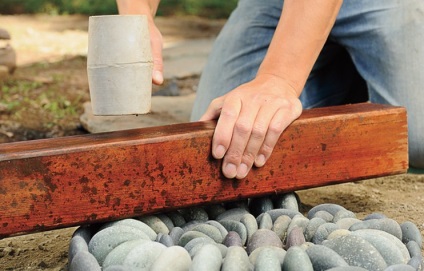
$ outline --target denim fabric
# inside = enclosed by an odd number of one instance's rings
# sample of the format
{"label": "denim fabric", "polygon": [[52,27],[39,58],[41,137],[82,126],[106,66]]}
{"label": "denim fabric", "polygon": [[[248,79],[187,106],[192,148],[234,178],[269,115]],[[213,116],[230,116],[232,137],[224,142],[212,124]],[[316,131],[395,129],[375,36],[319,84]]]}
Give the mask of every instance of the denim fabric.
{"label": "denim fabric", "polygon": [[[328,106],[369,100],[370,102],[405,106],[408,112],[409,146],[410,165],[424,169],[424,0],[345,0],[337,17],[336,22],[325,45],[312,70],[300,98],[304,108]],[[200,80],[198,91],[192,113],[192,120],[199,119],[213,99],[226,93],[238,86],[253,79],[267,51],[280,16],[283,0],[240,0],[237,7],[232,14],[216,40]]]}

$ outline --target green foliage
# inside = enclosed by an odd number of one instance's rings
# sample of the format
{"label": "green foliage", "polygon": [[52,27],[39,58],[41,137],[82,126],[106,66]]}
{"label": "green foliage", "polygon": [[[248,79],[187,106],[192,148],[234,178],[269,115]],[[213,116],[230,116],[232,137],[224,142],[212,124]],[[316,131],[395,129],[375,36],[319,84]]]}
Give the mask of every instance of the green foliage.
{"label": "green foliage", "polygon": [[[38,13],[57,14],[81,14],[92,15],[117,14],[117,8],[115,0],[0,0],[0,14]],[[236,6],[238,0],[162,0],[159,7],[158,15],[193,15],[211,18],[226,18]]]}

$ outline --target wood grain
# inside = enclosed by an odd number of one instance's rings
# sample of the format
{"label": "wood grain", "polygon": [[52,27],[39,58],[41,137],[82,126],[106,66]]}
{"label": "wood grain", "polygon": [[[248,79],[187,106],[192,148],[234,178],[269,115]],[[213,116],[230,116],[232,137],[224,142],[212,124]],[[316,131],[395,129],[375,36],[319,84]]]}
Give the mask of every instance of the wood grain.
{"label": "wood grain", "polygon": [[195,205],[220,202],[292,191],[302,189],[406,172],[408,165],[406,112],[404,108],[365,103],[360,104],[305,110],[300,118],[291,124],[281,137],[270,159],[263,168],[255,168],[243,180],[228,180],[221,174],[220,162],[211,157],[211,140],[215,125],[213,121],[189,123],[98,134],[0,144],[0,238],[39,231],[137,216]]}

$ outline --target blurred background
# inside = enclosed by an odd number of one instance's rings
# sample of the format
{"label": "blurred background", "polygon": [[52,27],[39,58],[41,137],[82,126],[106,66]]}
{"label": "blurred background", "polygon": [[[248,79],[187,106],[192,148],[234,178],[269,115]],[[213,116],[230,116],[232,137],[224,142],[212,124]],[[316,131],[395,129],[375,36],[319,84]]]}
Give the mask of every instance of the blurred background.
{"label": "blurred background", "polygon": [[[117,13],[115,0],[28,0],[2,0],[0,3],[0,14],[44,13],[52,15],[75,14],[96,15]],[[237,4],[237,0],[162,0],[158,12],[157,16],[184,15],[192,15],[211,18],[226,18]]]}

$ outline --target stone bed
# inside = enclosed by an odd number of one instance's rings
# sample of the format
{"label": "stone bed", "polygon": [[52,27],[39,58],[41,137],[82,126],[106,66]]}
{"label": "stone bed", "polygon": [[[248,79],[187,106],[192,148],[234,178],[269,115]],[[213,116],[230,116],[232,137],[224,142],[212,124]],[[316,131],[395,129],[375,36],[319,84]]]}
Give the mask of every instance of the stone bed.
{"label": "stone bed", "polygon": [[256,198],[243,201],[189,208],[167,213],[145,216],[78,228],[73,235],[69,248],[69,271],[103,270],[108,271],[163,270],[178,271],[182,270],[205,271],[221,270],[226,271],[246,270],[265,271],[281,270],[286,271],[306,271],[329,270],[333,271],[378,270],[393,271],[424,270],[424,262],[422,254],[422,237],[416,225],[408,221],[399,224],[395,221],[379,213],[370,214],[362,220],[357,219],[354,213],[337,204],[321,204],[308,211],[306,218],[299,210],[300,202],[295,192],[271,197]]}

